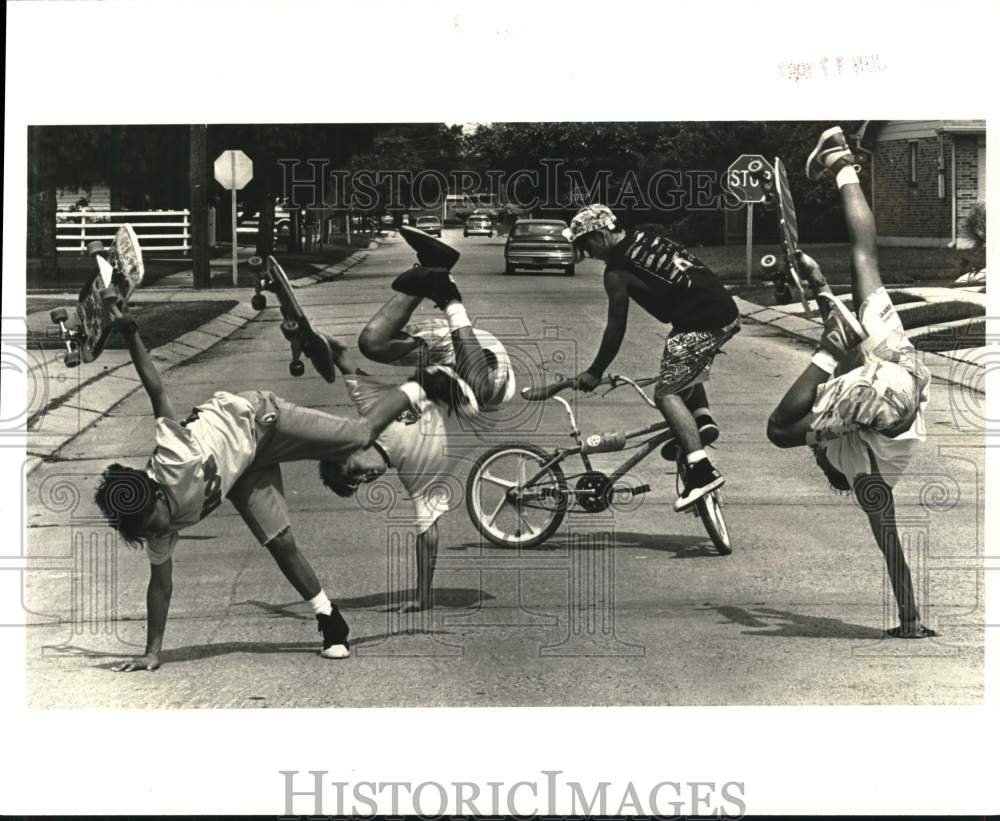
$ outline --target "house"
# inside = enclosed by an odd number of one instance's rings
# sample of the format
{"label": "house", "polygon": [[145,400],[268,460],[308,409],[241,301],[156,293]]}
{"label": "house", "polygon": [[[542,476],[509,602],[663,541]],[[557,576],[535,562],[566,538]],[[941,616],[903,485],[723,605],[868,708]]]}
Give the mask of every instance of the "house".
{"label": "house", "polygon": [[963,221],[977,201],[986,201],[985,152],[986,129],[984,120],[913,120],[909,121],[865,121],[854,136],[854,142],[868,160],[868,178],[864,181],[875,217],[879,245],[940,247],[970,247],[973,241],[963,234]]}

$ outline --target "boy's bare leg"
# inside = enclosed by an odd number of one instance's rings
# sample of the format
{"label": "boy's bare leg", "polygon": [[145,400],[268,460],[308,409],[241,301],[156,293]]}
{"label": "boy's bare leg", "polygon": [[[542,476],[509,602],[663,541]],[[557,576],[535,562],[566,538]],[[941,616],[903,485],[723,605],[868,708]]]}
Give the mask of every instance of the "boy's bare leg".
{"label": "boy's bare leg", "polygon": [[839,186],[851,244],[852,280],[852,291],[855,312],[859,311],[863,303],[870,295],[883,286],[878,265],[875,221],[859,182],[850,182]]}
{"label": "boy's bare leg", "polygon": [[392,296],[375,314],[360,334],[358,342],[359,351],[370,360],[385,364],[393,364],[424,345],[422,341],[404,332],[405,326],[409,323],[413,313],[422,300],[421,297],[397,293]]}

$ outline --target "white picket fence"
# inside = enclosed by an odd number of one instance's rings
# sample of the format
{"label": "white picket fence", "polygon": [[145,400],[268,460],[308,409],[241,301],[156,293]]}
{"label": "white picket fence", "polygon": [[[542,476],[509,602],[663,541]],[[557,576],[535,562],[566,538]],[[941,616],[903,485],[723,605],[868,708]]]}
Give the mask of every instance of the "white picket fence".
{"label": "white picket fence", "polygon": [[56,218],[57,250],[61,252],[85,252],[87,243],[97,239],[109,244],[120,226],[128,224],[135,228],[142,251],[177,251],[186,253],[191,251],[191,231],[190,210],[141,211],[57,211]]}

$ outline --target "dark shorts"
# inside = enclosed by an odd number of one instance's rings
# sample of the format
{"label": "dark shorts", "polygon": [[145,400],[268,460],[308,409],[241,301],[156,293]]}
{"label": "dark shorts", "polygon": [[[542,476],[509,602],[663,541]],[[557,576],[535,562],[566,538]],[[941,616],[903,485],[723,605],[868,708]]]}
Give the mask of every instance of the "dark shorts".
{"label": "dark shorts", "polygon": [[662,356],[659,376],[655,389],[655,396],[675,394],[693,385],[706,380],[710,366],[720,348],[740,331],[740,323],[738,318],[718,329],[705,331],[681,331],[673,333],[667,338]]}

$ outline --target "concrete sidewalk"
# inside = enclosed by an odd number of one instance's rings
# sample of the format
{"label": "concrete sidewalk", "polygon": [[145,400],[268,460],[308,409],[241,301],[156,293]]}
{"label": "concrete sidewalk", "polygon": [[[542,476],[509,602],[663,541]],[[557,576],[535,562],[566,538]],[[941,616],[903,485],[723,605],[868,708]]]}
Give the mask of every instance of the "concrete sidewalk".
{"label": "concrete sidewalk", "polygon": [[[921,350],[920,354],[935,380],[942,380],[985,395],[985,366],[990,353],[996,346],[994,342],[984,346],[960,348],[942,351]],[[797,302],[789,305],[765,307],[734,296],[741,317],[769,326],[790,337],[815,344],[823,332],[815,300],[809,302],[812,318],[806,317],[802,305]],[[971,289],[959,289],[914,287],[910,288],[893,289],[893,293],[901,293],[925,303],[952,301],[966,301],[986,308],[986,295]],[[922,335],[954,326],[957,336],[972,320],[961,320],[955,323],[937,323],[909,331],[908,335],[916,341]]]}

